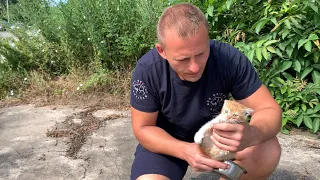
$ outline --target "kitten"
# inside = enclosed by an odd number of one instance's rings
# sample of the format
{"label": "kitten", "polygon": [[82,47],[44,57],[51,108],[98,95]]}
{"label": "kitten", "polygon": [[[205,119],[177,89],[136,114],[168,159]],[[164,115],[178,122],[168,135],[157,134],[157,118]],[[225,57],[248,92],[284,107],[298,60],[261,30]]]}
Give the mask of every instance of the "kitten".
{"label": "kitten", "polygon": [[202,126],[195,135],[194,138],[195,143],[199,144],[202,151],[211,158],[217,160],[221,161],[234,159],[235,154],[228,151],[221,150],[213,144],[212,139],[211,141],[210,136],[212,136],[212,127],[211,129],[212,124],[219,123],[231,123],[233,124],[245,122],[250,114],[252,114],[253,110],[235,101],[227,100],[225,100],[220,114]]}

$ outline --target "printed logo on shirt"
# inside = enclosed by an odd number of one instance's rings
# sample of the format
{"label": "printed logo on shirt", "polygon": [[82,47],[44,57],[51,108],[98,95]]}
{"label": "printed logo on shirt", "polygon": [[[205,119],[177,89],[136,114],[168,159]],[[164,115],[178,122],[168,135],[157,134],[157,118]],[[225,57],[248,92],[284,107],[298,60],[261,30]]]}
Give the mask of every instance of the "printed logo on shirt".
{"label": "printed logo on shirt", "polygon": [[143,82],[139,80],[134,80],[132,84],[133,88],[132,87],[133,95],[138,99],[146,99],[147,97],[148,92]]}
{"label": "printed logo on shirt", "polygon": [[209,99],[208,97],[207,104],[210,108],[210,114],[213,116],[215,116],[219,114],[221,110],[225,99],[227,99],[227,96],[225,94],[221,93],[214,93]]}

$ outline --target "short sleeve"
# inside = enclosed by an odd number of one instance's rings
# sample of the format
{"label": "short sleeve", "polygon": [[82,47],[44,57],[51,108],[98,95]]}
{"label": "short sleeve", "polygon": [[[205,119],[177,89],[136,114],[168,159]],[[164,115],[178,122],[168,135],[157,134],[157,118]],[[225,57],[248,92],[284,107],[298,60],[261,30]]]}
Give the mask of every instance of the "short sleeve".
{"label": "short sleeve", "polygon": [[261,87],[262,83],[258,75],[253,66],[247,57],[234,47],[230,47],[229,55],[230,64],[231,70],[230,68],[230,73],[232,76],[232,84],[231,93],[233,97],[237,100],[245,99],[251,95],[257,90]]}
{"label": "short sleeve", "polygon": [[151,72],[149,75],[148,71],[149,69],[144,66],[143,65],[138,63],[133,72],[131,80],[130,97],[130,102],[131,106],[140,111],[147,112],[155,112],[159,110],[160,106],[159,100],[156,95],[157,89],[154,82],[155,78],[153,78]]}

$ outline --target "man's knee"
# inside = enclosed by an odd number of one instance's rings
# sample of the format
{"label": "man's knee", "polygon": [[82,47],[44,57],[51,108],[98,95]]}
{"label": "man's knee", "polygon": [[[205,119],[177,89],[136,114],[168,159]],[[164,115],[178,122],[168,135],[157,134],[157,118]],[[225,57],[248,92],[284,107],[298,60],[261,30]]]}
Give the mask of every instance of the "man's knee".
{"label": "man's knee", "polygon": [[165,176],[157,174],[144,174],[146,175],[142,175],[137,178],[137,180],[171,180]]}
{"label": "man's knee", "polygon": [[[262,157],[266,157],[262,159],[264,161],[269,161],[270,165],[276,167],[278,164],[280,159],[281,153],[281,147],[277,138],[276,136],[268,141],[262,144],[262,145],[259,149],[261,153]],[[261,161],[261,157],[258,156],[258,157],[255,158],[259,158]],[[259,151],[258,154],[259,155]]]}
{"label": "man's knee", "polygon": [[248,171],[248,175],[243,175],[242,179],[265,179],[270,176],[277,166],[279,162],[281,154],[281,147],[277,138],[275,137],[263,143],[253,147],[248,148],[243,151],[237,153],[236,160],[237,158],[236,163],[237,163],[242,166]]}

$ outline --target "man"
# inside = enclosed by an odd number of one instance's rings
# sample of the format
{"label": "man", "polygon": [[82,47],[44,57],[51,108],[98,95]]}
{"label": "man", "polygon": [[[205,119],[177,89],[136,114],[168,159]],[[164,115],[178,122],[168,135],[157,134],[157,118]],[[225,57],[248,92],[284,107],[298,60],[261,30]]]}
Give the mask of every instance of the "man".
{"label": "man", "polygon": [[236,158],[235,162],[246,169],[249,173],[242,176],[243,179],[265,179],[271,174],[278,164],[281,150],[276,135],[280,131],[281,123],[281,110],[270,94],[267,88],[261,83],[256,72],[246,57],[233,47],[221,42],[209,40],[208,31],[208,23],[203,13],[196,7],[187,3],[183,3],[169,7],[165,10],[159,20],[157,30],[158,42],[154,48],[141,58],[137,64],[132,76],[131,99],[131,110],[133,131],[139,143],[136,150],[131,172],[131,179],[165,180],[169,179],[176,180],[183,178],[189,165],[196,171],[211,171],[216,168],[229,169],[227,164],[207,158],[193,141],[194,134],[203,124],[219,114],[224,100],[228,98],[229,93],[239,102],[254,110],[250,123],[232,125],[223,123],[213,126],[212,139],[215,145],[222,149],[236,152]]}

